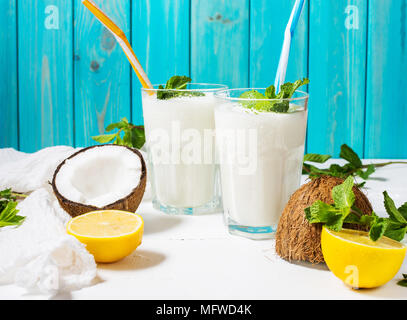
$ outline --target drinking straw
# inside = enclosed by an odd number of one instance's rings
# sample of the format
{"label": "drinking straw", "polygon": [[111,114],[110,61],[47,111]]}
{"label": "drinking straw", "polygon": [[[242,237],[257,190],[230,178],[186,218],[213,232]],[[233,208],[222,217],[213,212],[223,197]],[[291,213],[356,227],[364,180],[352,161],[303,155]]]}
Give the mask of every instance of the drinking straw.
{"label": "drinking straw", "polygon": [[[153,88],[151,83],[143,69],[123,31],[119,27],[99,8],[96,5],[93,1],[89,0],[82,0],[82,2],[101,23],[111,32],[120,46],[123,50],[126,56],[134,70],[139,80],[144,88]],[[153,95],[153,92],[149,93]]]}
{"label": "drinking straw", "polygon": [[276,92],[278,93],[282,84],[284,84],[289,56],[291,43],[291,39],[293,38],[295,29],[296,27],[304,5],[305,0],[296,0],[293,8],[287,25],[285,30],[284,39],[283,45],[280,57],[279,63],[275,80],[275,84]]}

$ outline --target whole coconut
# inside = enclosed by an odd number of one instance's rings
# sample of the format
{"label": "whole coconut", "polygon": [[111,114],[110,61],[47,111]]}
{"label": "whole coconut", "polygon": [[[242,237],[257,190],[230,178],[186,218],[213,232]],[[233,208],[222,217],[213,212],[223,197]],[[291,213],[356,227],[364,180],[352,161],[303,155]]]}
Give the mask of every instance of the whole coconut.
{"label": "whole coconut", "polygon": [[[276,234],[276,251],[278,255],[287,260],[292,260],[307,261],[313,263],[323,263],[324,261],[321,249],[321,236],[322,224],[310,224],[306,218],[304,209],[312,205],[315,201],[320,200],[329,204],[333,204],[333,200],[331,194],[332,188],[343,183],[343,179],[330,176],[323,176],[308,183],[300,187],[290,198],[280,218]],[[355,195],[355,206],[359,208],[364,214],[370,215],[372,212],[372,207],[366,196],[357,187],[353,187],[353,191]],[[354,229],[361,229],[361,226],[347,224],[343,227]]]}

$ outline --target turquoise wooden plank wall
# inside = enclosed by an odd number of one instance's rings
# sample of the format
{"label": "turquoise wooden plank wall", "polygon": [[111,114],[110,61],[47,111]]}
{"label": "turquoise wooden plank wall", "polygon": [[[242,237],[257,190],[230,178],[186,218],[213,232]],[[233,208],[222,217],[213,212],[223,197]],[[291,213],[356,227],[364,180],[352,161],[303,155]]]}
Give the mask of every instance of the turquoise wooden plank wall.
{"label": "turquoise wooden plank wall", "polygon": [[[93,144],[91,136],[101,133],[107,124],[125,117],[138,124],[143,122],[140,97],[140,85],[120,48],[113,38],[78,0],[0,0],[0,147],[12,147],[29,152],[53,145],[87,146]],[[337,155],[341,143],[348,143],[361,155],[367,158],[407,158],[407,31],[407,0],[309,0],[304,10],[293,41],[287,80],[308,76],[312,82],[309,86],[310,104],[307,151]],[[162,83],[175,74],[190,75],[194,81],[225,83],[232,87],[266,86],[274,82],[284,31],[294,0],[94,0],[125,32],[153,83]]]}

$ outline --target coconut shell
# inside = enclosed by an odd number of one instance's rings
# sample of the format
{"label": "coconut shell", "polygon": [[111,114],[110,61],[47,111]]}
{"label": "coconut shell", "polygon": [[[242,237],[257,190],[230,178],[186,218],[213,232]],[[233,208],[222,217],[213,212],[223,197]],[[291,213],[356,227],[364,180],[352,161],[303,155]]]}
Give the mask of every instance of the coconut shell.
{"label": "coconut shell", "polygon": [[[315,201],[320,200],[329,204],[333,204],[333,200],[331,194],[332,188],[343,183],[344,179],[328,176],[323,177],[313,180],[299,188],[290,198],[280,218],[276,234],[276,251],[278,255],[287,260],[307,261],[313,263],[324,263],[321,247],[321,238],[322,224],[310,224],[306,218],[304,209],[312,205]],[[355,205],[365,214],[370,215],[372,212],[372,207],[365,194],[356,187],[352,187],[355,195]],[[346,224],[345,227],[352,229],[364,229],[357,225]]]}
{"label": "coconut shell", "polygon": [[98,207],[74,202],[61,195],[56,186],[56,177],[60,169],[66,162],[66,161],[91,148],[103,147],[105,145],[98,145],[82,149],[60,163],[54,173],[52,183],[52,189],[57,198],[59,203],[64,210],[73,217],[93,211],[100,210],[120,210],[132,212],[135,212],[143,198],[146,186],[147,174],[146,164],[142,155],[137,149],[121,146],[116,146],[119,147],[126,148],[139,156],[141,163],[141,171],[142,171],[138,185],[133,189],[129,195],[111,204],[102,207]]}

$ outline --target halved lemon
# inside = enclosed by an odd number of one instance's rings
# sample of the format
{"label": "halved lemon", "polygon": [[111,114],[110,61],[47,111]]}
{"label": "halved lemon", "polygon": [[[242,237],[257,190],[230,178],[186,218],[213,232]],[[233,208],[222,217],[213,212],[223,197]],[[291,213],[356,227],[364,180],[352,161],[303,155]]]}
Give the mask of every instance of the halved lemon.
{"label": "halved lemon", "polygon": [[81,242],[86,245],[87,250],[94,256],[96,262],[115,262],[127,256],[131,253],[141,244],[143,232],[144,224],[142,217],[136,214],[130,212],[115,210],[103,210],[99,211],[93,211],[76,217],[70,220],[67,225],[67,233],[74,236]]}
{"label": "halved lemon", "polygon": [[391,280],[398,272],[402,264],[406,254],[406,246],[396,241],[386,237],[381,238],[375,242],[370,239],[367,232],[346,229],[336,232],[323,227],[321,238],[321,246],[323,255],[328,268],[340,279],[350,286],[356,288],[372,288],[380,286]]}

